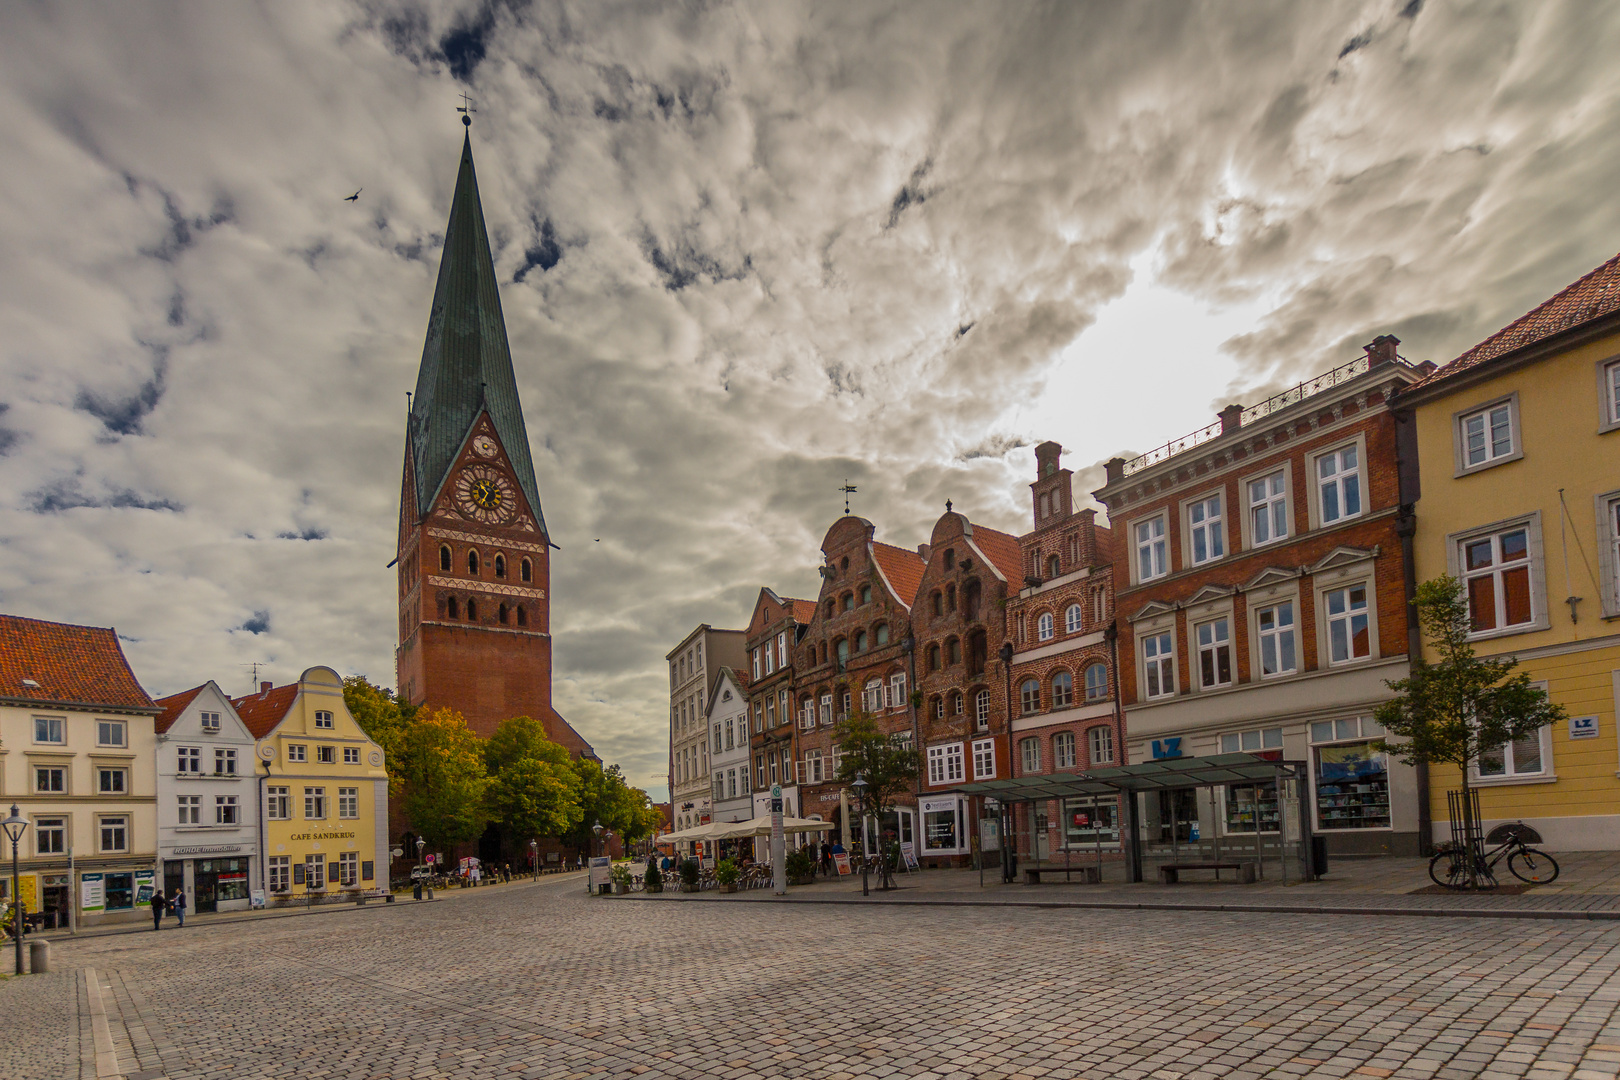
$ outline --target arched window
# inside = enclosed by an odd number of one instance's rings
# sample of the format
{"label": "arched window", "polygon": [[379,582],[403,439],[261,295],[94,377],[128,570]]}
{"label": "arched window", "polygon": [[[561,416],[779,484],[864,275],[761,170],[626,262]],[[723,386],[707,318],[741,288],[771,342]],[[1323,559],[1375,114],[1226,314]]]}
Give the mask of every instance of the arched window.
{"label": "arched window", "polygon": [[835,599],[829,598],[825,604],[825,618],[833,618],[836,612]]}
{"label": "arched window", "polygon": [[1022,762],[1022,772],[1027,775],[1040,772],[1041,766],[1040,739],[1033,737],[1020,740],[1020,747]]}
{"label": "arched window", "polygon": [[935,590],[932,594],[931,599],[932,615],[939,618],[943,613],[943,595],[939,590]]}
{"label": "arched window", "polygon": [[453,620],[458,618],[458,603],[456,598],[452,596],[447,600],[447,617]]}
{"label": "arched window", "polygon": [[864,605],[872,602],[872,589],[870,585],[863,585],[860,591],[860,603]]}
{"label": "arched window", "polygon": [[874,634],[876,645],[881,646],[889,642],[890,633],[887,624],[879,624],[876,628]]}
{"label": "arched window", "polygon": [[946,586],[945,595],[945,605],[947,611],[956,611],[956,591],[954,583]]}
{"label": "arched window", "polygon": [[839,639],[835,646],[837,659],[841,663],[847,661],[849,654],[849,643],[848,639]]}
{"label": "arched window", "polygon": [[954,549],[946,549],[944,560],[944,566],[947,571],[955,570],[955,556]]}
{"label": "arched window", "polygon": [[480,562],[478,553],[476,549],[469,549],[467,556],[467,563],[468,573],[475,576],[479,574],[480,568]]}
{"label": "arched window", "polygon": [[828,662],[827,643],[823,640],[820,644],[820,663],[824,664]]}
{"label": "arched window", "polygon": [[1050,612],[1040,614],[1037,624],[1037,635],[1038,641],[1047,641],[1052,639],[1054,635],[1054,620]]}
{"label": "arched window", "polygon": [[939,671],[941,668],[941,651],[938,644],[931,644],[927,650],[927,669],[930,671]]}
{"label": "arched window", "polygon": [[967,640],[967,675],[971,678],[977,677],[983,674],[988,660],[988,643],[987,632],[982,628],[975,628],[969,632]]}
{"label": "arched window", "polygon": [[933,711],[936,718],[942,719],[946,716],[945,707],[945,702],[943,696],[936,696],[933,700],[934,707]]}
{"label": "arched window", "polygon": [[964,617],[969,620],[977,620],[980,616],[980,609],[981,586],[979,581],[975,579],[967,582],[963,589],[963,601]]}
{"label": "arched window", "polygon": [[1052,694],[1052,706],[1054,710],[1070,707],[1073,702],[1073,684],[1072,675],[1064,670],[1053,675],[1051,684]]}
{"label": "arched window", "polygon": [[865,631],[858,631],[855,636],[854,649],[856,653],[864,652],[867,648],[867,635]]}
{"label": "arched window", "polygon": [[880,712],[883,708],[883,684],[881,679],[873,678],[868,681],[863,688],[862,701],[862,709],[873,713]]}
{"label": "arched window", "polygon": [[1078,604],[1072,604],[1065,611],[1065,632],[1071,634],[1080,632],[1082,628],[1082,607]]}
{"label": "arched window", "polygon": [[469,598],[466,605],[467,617],[467,621],[477,621],[477,607],[475,599]]}
{"label": "arched window", "polygon": [[441,546],[440,551],[440,567],[441,571],[448,572],[452,570],[452,558],[451,549],[447,546]]}
{"label": "arched window", "polygon": [[494,571],[497,578],[506,578],[506,561],[503,554],[497,554],[494,559]]}
{"label": "arched window", "polygon": [[498,620],[500,624],[504,625],[508,623],[509,619],[509,612],[506,603],[501,603],[498,608]]}
{"label": "arched window", "polygon": [[1024,716],[1038,712],[1040,708],[1040,689],[1039,684],[1035,679],[1030,679],[1021,684],[1020,695],[1021,710]]}
{"label": "arched window", "polygon": [[959,639],[953,637],[946,640],[946,661],[947,665],[954,665],[960,663],[962,658],[961,647]]}
{"label": "arched window", "polygon": [[1113,733],[1111,728],[1105,726],[1093,727],[1088,732],[1088,740],[1091,763],[1095,765],[1104,764],[1112,764],[1114,760]]}
{"label": "arched window", "polygon": [[1097,701],[1105,699],[1108,695],[1108,681],[1106,667],[1100,663],[1089,665],[1085,672],[1085,689],[1087,701]]}
{"label": "arched window", "polygon": [[991,699],[990,690],[981,688],[975,695],[975,715],[976,725],[979,730],[987,730],[989,726]]}
{"label": "arched window", "polygon": [[1048,573],[1048,578],[1055,578],[1060,576],[1060,563],[1058,555],[1053,555],[1049,557],[1047,565]]}
{"label": "arched window", "polygon": [[964,699],[961,691],[953,691],[951,695],[951,714],[954,716],[962,715],[964,711]]}
{"label": "arched window", "polygon": [[849,566],[849,558],[846,556],[841,559],[840,566],[840,573],[847,573]]}
{"label": "arched window", "polygon": [[527,625],[527,619],[526,608],[520,604],[516,610],[516,625],[523,626]]}
{"label": "arched window", "polygon": [[520,574],[522,582],[530,582],[532,579],[532,565],[529,558],[525,557],[521,563]]}
{"label": "arched window", "polygon": [[855,598],[853,592],[844,594],[843,599],[842,607],[844,611],[850,611],[854,609],[855,605]]}

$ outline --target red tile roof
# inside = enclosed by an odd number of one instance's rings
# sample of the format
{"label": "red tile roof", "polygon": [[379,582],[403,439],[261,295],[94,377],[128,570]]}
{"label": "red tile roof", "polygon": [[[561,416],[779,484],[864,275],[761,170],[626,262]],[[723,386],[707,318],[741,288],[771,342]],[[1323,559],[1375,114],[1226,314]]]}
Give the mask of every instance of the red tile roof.
{"label": "red tile roof", "polygon": [[249,731],[256,738],[265,738],[284,718],[296,699],[301,685],[293,683],[237,699],[232,699],[233,706]]}
{"label": "red tile roof", "polygon": [[174,723],[184,710],[207,685],[203,685],[157,700],[156,704],[164,710],[155,720],[155,731],[159,734],[166,732]]}
{"label": "red tile roof", "polygon": [[1022,551],[1018,539],[1009,534],[974,524],[971,540],[995,566],[1016,591],[1023,587],[1024,572]]}
{"label": "red tile roof", "polygon": [[800,624],[807,624],[811,622],[817,613],[817,605],[816,601],[792,598],[785,600],[791,606],[792,614],[795,621]]}
{"label": "red tile roof", "polygon": [[1588,322],[1620,312],[1620,255],[1616,255],[1551,298],[1443,366],[1412,387],[1414,391],[1480,366],[1507,354],[1553,337]]}
{"label": "red tile roof", "polygon": [[139,685],[124,655],[115,629],[72,625],[0,614],[0,698],[66,705],[73,704],[157,712],[157,707]]}
{"label": "red tile roof", "polygon": [[909,607],[913,605],[917,592],[921,585],[926,564],[917,552],[874,541],[872,545],[873,559],[900,600]]}

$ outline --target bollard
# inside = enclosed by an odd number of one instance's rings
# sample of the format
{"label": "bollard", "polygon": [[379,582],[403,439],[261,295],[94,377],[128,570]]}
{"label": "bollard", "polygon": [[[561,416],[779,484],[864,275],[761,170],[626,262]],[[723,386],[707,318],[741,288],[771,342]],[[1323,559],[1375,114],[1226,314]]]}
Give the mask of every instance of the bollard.
{"label": "bollard", "polygon": [[413,884],[413,898],[418,901],[423,899],[423,888],[422,884],[419,880]]}
{"label": "bollard", "polygon": [[36,974],[49,972],[49,942],[44,940],[29,941],[30,963],[30,972]]}

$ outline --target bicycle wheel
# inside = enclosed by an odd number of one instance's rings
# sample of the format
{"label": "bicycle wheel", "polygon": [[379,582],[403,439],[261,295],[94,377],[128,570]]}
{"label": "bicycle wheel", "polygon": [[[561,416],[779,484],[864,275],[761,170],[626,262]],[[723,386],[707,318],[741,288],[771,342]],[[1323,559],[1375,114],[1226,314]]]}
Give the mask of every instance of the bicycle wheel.
{"label": "bicycle wheel", "polygon": [[1469,885],[1465,853],[1459,849],[1439,851],[1431,860],[1428,871],[1431,878],[1436,884],[1449,889],[1463,889]]}
{"label": "bicycle wheel", "polygon": [[1535,884],[1549,884],[1559,876],[1559,866],[1551,856],[1541,851],[1528,848],[1521,848],[1508,856],[1508,866],[1513,875],[1526,883]]}

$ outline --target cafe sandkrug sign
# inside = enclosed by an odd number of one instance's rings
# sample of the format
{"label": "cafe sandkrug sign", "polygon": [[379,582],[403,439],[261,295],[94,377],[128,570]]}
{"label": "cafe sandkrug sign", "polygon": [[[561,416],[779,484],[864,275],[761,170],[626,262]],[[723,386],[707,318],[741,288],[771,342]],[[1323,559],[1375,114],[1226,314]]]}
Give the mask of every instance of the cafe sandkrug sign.
{"label": "cafe sandkrug sign", "polygon": [[295,834],[289,837],[290,841],[336,839],[353,839],[357,834],[352,831],[331,831],[329,832],[318,832]]}

